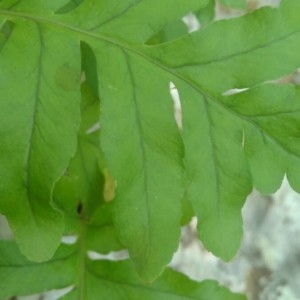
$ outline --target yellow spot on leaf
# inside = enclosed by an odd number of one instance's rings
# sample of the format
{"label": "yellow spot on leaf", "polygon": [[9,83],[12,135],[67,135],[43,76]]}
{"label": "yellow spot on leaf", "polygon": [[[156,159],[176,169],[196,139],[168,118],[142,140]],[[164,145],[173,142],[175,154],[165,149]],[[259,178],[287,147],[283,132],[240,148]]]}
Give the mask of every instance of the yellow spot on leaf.
{"label": "yellow spot on leaf", "polygon": [[106,168],[105,170],[104,168],[103,173],[105,180],[103,192],[103,197],[106,202],[112,201],[113,200],[115,196],[116,182]]}

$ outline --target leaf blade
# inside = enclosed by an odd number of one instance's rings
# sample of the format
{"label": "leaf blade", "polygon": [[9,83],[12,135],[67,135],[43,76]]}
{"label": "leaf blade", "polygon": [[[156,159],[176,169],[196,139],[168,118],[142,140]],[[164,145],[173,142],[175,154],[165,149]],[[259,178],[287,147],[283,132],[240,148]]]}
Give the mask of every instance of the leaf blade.
{"label": "leaf blade", "polygon": [[74,281],[74,270],[73,266],[74,254],[74,247],[66,246],[61,246],[51,260],[45,263],[38,264],[30,262],[22,256],[14,242],[6,241],[0,241],[0,298],[5,299],[9,297],[31,295],[31,294],[44,292],[56,288],[63,288],[71,285]]}
{"label": "leaf blade", "polygon": [[[128,299],[137,300],[142,298],[146,300],[180,300],[201,300],[210,299],[221,300],[225,299],[238,300],[244,300],[246,297],[239,294],[235,294],[213,281],[206,281],[199,283],[191,280],[187,277],[171,269],[167,268],[161,276],[152,284],[141,282],[134,271],[132,264],[128,261],[123,261],[115,262],[102,260],[104,261],[96,261],[88,263],[88,272],[86,278],[87,289],[84,295],[87,300],[93,299],[97,295],[102,298],[123,300]],[[63,298],[65,300],[75,300],[78,296],[78,291],[74,290]]]}
{"label": "leaf blade", "polygon": [[[102,93],[102,106],[103,114],[100,121],[102,128],[102,146],[109,170],[117,182],[117,193],[115,201],[115,223],[120,235],[121,242],[127,246],[140,275],[146,279],[151,280],[161,271],[163,265],[167,264],[176,248],[179,237],[180,201],[182,193],[181,165],[182,149],[181,140],[176,126],[172,104],[168,88],[168,82],[160,79],[161,75],[148,65],[146,77],[151,78],[151,84],[146,91],[143,87],[142,79],[145,69],[139,60],[131,57],[116,49],[110,49],[115,66],[113,68],[99,61],[99,77],[105,72],[106,83],[100,81],[100,89]],[[161,228],[168,230],[168,243],[163,254],[160,251],[162,243],[166,238],[166,232]],[[164,215],[172,210],[172,215],[166,220]],[[158,89],[161,94],[162,100],[156,96]],[[119,78],[115,76],[114,70],[118,70]],[[172,183],[165,181],[169,179]]]}
{"label": "leaf blade", "polygon": [[202,7],[206,4],[207,0],[187,0],[183,2],[179,0],[165,0],[163,7],[159,0],[127,0],[122,2],[114,0],[115,1],[89,2],[84,2],[79,8],[69,15],[69,22],[85,29],[98,35],[104,35],[116,38],[130,43],[137,44],[144,43],[153,35],[159,32],[165,25],[174,20],[182,18],[186,14]]}
{"label": "leaf blade", "polygon": [[[15,25],[12,35],[1,52],[1,120],[1,138],[3,147],[1,153],[1,178],[5,178],[1,184],[1,210],[8,218],[16,239],[24,254],[31,259],[39,261],[49,259],[53,254],[59,243],[63,230],[63,219],[61,213],[51,207],[51,194],[54,183],[65,169],[68,161],[75,150],[76,144],[76,133],[79,121],[79,95],[77,86],[79,81],[79,74],[78,57],[75,50],[77,42],[58,34],[54,37],[49,31],[42,26],[25,21]],[[31,45],[26,42],[28,48],[24,48],[24,53],[19,53],[25,36],[29,31],[34,38]],[[65,50],[54,64],[51,57],[56,49],[64,45]],[[19,65],[24,66],[22,72],[18,72]],[[26,64],[28,54],[33,58]],[[35,244],[35,252],[32,252],[32,244]],[[61,150],[60,143],[65,145]],[[56,131],[60,125],[61,131]],[[11,153],[10,157],[4,154]]]}

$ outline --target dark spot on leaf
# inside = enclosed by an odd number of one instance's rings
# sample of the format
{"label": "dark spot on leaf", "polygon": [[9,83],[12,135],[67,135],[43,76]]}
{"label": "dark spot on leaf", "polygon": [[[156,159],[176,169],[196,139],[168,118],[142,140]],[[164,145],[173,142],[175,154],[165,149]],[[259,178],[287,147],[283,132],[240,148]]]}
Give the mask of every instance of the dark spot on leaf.
{"label": "dark spot on leaf", "polygon": [[77,214],[80,215],[81,215],[81,214],[83,210],[83,205],[81,201],[78,203],[77,210]]}

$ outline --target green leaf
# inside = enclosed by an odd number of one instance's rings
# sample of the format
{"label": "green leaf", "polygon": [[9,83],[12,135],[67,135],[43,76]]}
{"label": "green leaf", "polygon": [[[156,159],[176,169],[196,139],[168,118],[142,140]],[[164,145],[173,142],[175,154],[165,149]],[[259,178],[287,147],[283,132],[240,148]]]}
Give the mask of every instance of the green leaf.
{"label": "green leaf", "polygon": [[247,0],[220,0],[220,2],[224,5],[232,8],[241,9],[245,9],[247,6]]}
{"label": "green leaf", "polygon": [[[87,300],[94,299],[95,295],[104,299],[118,299],[122,300],[128,299],[137,300],[142,298],[146,300],[182,300],[195,299],[202,300],[207,299],[222,300],[226,299],[235,300],[242,300],[246,299],[244,296],[232,293],[220,286],[216,282],[210,281],[205,281],[201,283],[194,282],[185,276],[170,269],[166,269],[162,275],[152,284],[146,283],[141,283],[134,270],[132,264],[128,261],[123,261],[115,262],[102,260],[104,261],[88,261],[87,266],[88,271],[85,280],[86,290],[80,295]],[[73,289],[75,290],[61,299],[68,300],[78,299],[79,295],[79,289]]]}
{"label": "green leaf", "polygon": [[[153,81],[150,91],[138,90],[133,84],[142,86],[144,81],[143,75],[145,68],[143,59],[136,54],[120,49],[114,42],[109,46],[106,38],[101,38],[102,34],[110,35],[123,41],[123,35],[128,42],[143,42],[173,20],[180,18],[190,10],[199,9],[205,2],[193,0],[183,3],[179,0],[162,7],[160,1],[135,1],[100,3],[85,1],[69,14],[53,15],[50,10],[57,8],[57,3],[46,6],[44,13],[40,5],[34,6],[31,13],[24,1],[15,2],[9,1],[2,2],[0,8],[10,10],[2,13],[17,24],[22,23],[21,16],[32,26],[45,26],[54,37],[61,32],[78,42],[78,36],[93,48],[98,57],[103,56],[107,59],[97,61],[99,77],[100,96],[104,95],[102,111],[106,111],[103,118],[103,144],[109,169],[117,182],[119,194],[125,194],[116,201],[116,224],[122,241],[128,248],[142,277],[152,280],[170,260],[177,247],[179,237],[180,209],[180,203],[183,192],[182,179],[182,160],[183,153],[181,140],[174,120],[172,100],[169,94],[169,81],[166,76],[162,81],[160,72],[152,63],[148,62],[149,71],[148,80]],[[133,142],[127,145],[123,143],[127,139],[118,139],[117,144],[114,135],[114,131],[118,134],[128,126],[133,128]],[[115,75],[113,65],[107,67],[106,62],[120,62],[121,74],[125,74],[129,89],[124,85],[122,77]],[[123,117],[115,120],[111,119],[111,112],[118,117],[119,111],[127,105],[130,111],[128,120],[123,118],[128,114],[123,112]],[[67,70],[61,70],[58,81],[63,83],[63,78],[69,78]],[[114,111],[118,98],[127,100]],[[127,184],[139,178],[139,183],[128,189]],[[168,242],[163,251],[161,246],[167,233]],[[114,87],[126,89],[116,96]],[[110,98],[110,93],[114,93],[114,102],[107,101],[106,94]],[[161,90],[161,96],[168,101],[160,101],[156,92]],[[173,212],[166,220],[165,215],[171,211]],[[161,14],[153,13],[160,7]],[[125,157],[125,163],[116,164]],[[128,225],[128,218],[135,221]],[[164,168],[162,173],[159,169],[163,164]],[[127,198],[132,202],[129,206],[127,202]],[[111,83],[111,78],[117,81]],[[147,101],[141,101],[146,96]],[[138,155],[136,160],[135,154],[136,150]],[[122,149],[121,156],[118,150]],[[156,107],[153,111],[153,103]],[[22,15],[22,10],[26,15]],[[49,91],[49,96],[53,91]]]}
{"label": "green leaf", "polygon": [[[65,233],[67,235],[75,236],[81,240],[84,240],[84,249],[94,251],[102,254],[106,254],[112,251],[116,251],[124,249],[124,245],[119,240],[116,229],[113,223],[112,216],[112,202],[104,203],[100,201],[99,193],[92,193],[93,189],[91,188],[86,195],[91,195],[93,200],[94,205],[90,205],[86,198],[81,198],[82,194],[81,190],[77,188],[84,184],[82,177],[79,181],[77,177],[83,174],[77,171],[75,177],[65,176],[60,180],[56,186],[54,193],[54,200],[60,209],[65,212],[65,220],[66,224]],[[98,186],[99,191],[101,191],[101,183],[99,181]],[[93,179],[97,179],[96,175]]]}
{"label": "green leaf", "polygon": [[[151,280],[162,271],[162,267],[170,261],[171,255],[177,248],[179,236],[180,208],[180,199],[183,193],[182,166],[181,160],[183,155],[182,145],[175,121],[172,102],[168,88],[169,83],[167,78],[164,78],[156,67],[140,58],[117,48],[113,46],[105,50],[107,59],[103,61],[99,60],[99,77],[103,79],[105,75],[106,80],[100,83],[102,102],[101,107],[104,112],[101,118],[102,132],[102,144],[108,166],[117,182],[117,193],[115,201],[115,207],[116,225],[119,231],[121,242],[129,248],[130,255],[134,259],[138,272],[144,279]],[[152,83],[144,89],[145,71],[147,75],[146,80]],[[97,53],[104,56],[103,49],[98,48]],[[114,76],[117,69],[119,76]],[[162,243],[164,243],[164,251],[162,251]]]}
{"label": "green leaf", "polygon": [[125,248],[123,244],[120,241],[118,237],[117,232],[113,224],[110,224],[99,227],[101,226],[96,226],[90,225],[87,230],[86,236],[88,249],[92,250],[98,253],[105,254],[107,254],[113,251],[117,251],[121,250]]}
{"label": "green leaf", "polygon": [[[244,118],[243,127],[243,145],[250,168],[252,180],[255,188],[266,194],[272,194],[280,186],[285,172],[287,172],[287,177],[295,190],[300,192],[299,177],[300,159],[299,161],[300,150],[299,120],[300,114],[300,88],[289,85],[284,86],[280,86],[272,84],[266,84],[249,90],[243,93],[239,93],[223,99],[224,103],[239,116]],[[272,106],[267,100],[272,98]]]}
{"label": "green leaf", "polygon": [[9,38],[13,30],[14,24],[12,22],[8,21],[4,22],[3,22],[0,27],[0,50],[2,50],[2,49]]}
{"label": "green leaf", "polygon": [[0,241],[0,299],[6,299],[13,296],[21,296],[30,295],[36,293],[40,293],[52,289],[62,288],[70,285],[74,283],[74,252],[77,253],[73,246],[60,246],[53,258],[44,263],[34,263],[29,261],[22,256],[14,242],[6,241]]}
{"label": "green leaf", "polygon": [[[163,2],[156,0],[98,1],[85,0],[68,13],[54,14],[69,1],[38,2],[5,0],[0,2],[1,39],[0,66],[0,135],[1,139],[0,160],[0,210],[8,217],[22,251],[29,257],[40,260],[50,257],[58,243],[62,230],[62,216],[50,206],[53,185],[64,172],[70,158],[75,151],[76,136],[79,120],[80,50],[92,53],[81,67],[88,79],[82,84],[81,95],[91,99],[101,99],[101,143],[105,160],[104,164],[98,140],[98,133],[87,135],[87,120],[94,120],[97,104],[86,114],[82,114],[82,124],[78,134],[80,146],[63,179],[67,189],[73,193],[61,207],[64,212],[70,211],[86,225],[79,228],[80,246],[87,235],[89,222],[104,202],[95,203],[96,181],[103,190],[103,183],[93,179],[102,177],[95,165],[107,168],[117,186],[114,202],[114,224],[122,243],[127,247],[139,275],[146,281],[150,281],[160,274],[177,247],[182,214],[181,201],[187,187],[187,198],[193,205],[193,210],[199,219],[199,235],[208,249],[225,259],[230,259],[238,249],[242,231],[240,210],[254,183],[262,192],[276,191],[285,172],[294,188],[299,190],[298,101],[298,89],[284,86],[271,86],[264,82],[276,79],[295,70],[300,64],[300,23],[298,13],[300,4],[293,0],[284,0],[280,8],[263,8],[240,18],[216,22],[192,34],[159,45],[146,45],[147,41],[173,22],[178,22],[188,11],[197,11],[206,5],[207,1],[191,0],[187,1],[169,0]],[[173,105],[169,89],[171,81],[178,89],[182,105],[183,121],[182,140],[174,119]],[[226,91],[235,88],[249,88],[236,96],[226,96]],[[265,178],[269,173],[264,168],[275,168],[274,178]],[[74,175],[79,175],[78,187]],[[89,170],[83,177],[84,166]],[[253,103],[253,107],[248,110],[248,103]]]}
{"label": "green leaf", "polygon": [[148,45],[153,45],[161,43],[175,39],[180,37],[188,33],[188,29],[187,25],[182,21],[184,20],[176,20],[166,25],[161,31],[150,38],[147,42]]}
{"label": "green leaf", "polygon": [[28,0],[24,1],[14,0],[4,0],[0,2],[0,8],[3,10],[9,10],[19,12],[28,12],[32,14],[37,14],[41,13],[44,14],[51,15],[63,5],[64,5],[69,1],[67,0],[55,0],[44,2],[38,2],[35,0]]}
{"label": "green leaf", "polygon": [[[183,135],[186,151],[185,159],[189,184],[188,189],[188,196],[199,219],[198,228],[200,237],[207,248],[217,255],[227,260],[233,257],[239,246],[242,233],[242,221],[240,212],[247,194],[252,190],[252,176],[256,186],[263,192],[274,192],[279,186],[286,170],[290,175],[290,182],[298,191],[298,184],[295,179],[298,174],[298,165],[299,155],[296,144],[298,140],[294,128],[300,125],[292,117],[288,121],[278,117],[279,111],[275,115],[276,121],[271,125],[269,121],[265,123],[255,122],[251,118],[236,112],[231,106],[231,98],[225,103],[221,93],[231,88],[249,87],[267,80],[272,80],[295,69],[300,63],[299,57],[295,52],[300,46],[299,19],[292,17],[294,12],[293,1],[285,1],[281,10],[270,8],[264,8],[241,18],[216,22],[200,31],[178,40],[147,49],[156,64],[167,67],[168,71],[174,75],[172,80],[178,89],[183,108]],[[248,101],[252,102],[254,110],[258,109],[262,115],[268,114],[267,110],[278,102],[282,110],[290,94],[285,95],[284,87],[277,87],[282,93],[267,91],[263,98],[255,101],[257,92],[249,90]],[[258,182],[266,172],[261,170],[264,165],[276,169],[274,177]],[[259,164],[261,152],[265,157],[272,154],[267,163]],[[285,64],[280,62],[282,51],[287,48]],[[259,144],[252,142],[246,145],[249,136]],[[292,110],[297,115],[297,106],[293,103]],[[220,40],[219,33],[228,38]],[[273,143],[278,144],[271,149]],[[290,146],[292,140],[295,146]],[[285,121],[288,125],[280,124]],[[284,135],[285,141],[281,142]],[[288,20],[288,26],[284,20]],[[274,99],[270,104],[270,99]]]}
{"label": "green leaf", "polygon": [[58,10],[55,12],[58,14],[63,14],[69,12],[73,10],[83,2],[83,0],[70,0],[69,2],[64,5]]}
{"label": "green leaf", "polygon": [[203,8],[196,12],[196,15],[200,22],[201,26],[202,27],[207,25],[212,22],[215,16],[215,4],[216,6],[215,0],[210,0],[207,5]]}
{"label": "green leaf", "polygon": [[114,0],[112,1],[85,1],[75,10],[68,15],[63,17],[63,20],[67,20],[73,26],[79,27],[88,31],[93,35],[103,35],[107,36],[131,43],[144,43],[152,36],[160,31],[164,26],[177,19],[181,18],[186,14],[201,8],[207,3],[207,0],[188,0],[184,1],[176,0],[164,0],[164,5],[162,5],[160,0]]}
{"label": "green leaf", "polygon": [[206,281],[198,283],[189,279],[185,276],[168,268],[164,272],[156,282],[151,284],[141,282],[134,269],[131,261],[123,261],[115,262],[103,260],[99,261],[91,261],[86,257],[82,247],[78,252],[75,245],[69,246],[64,245],[60,246],[53,258],[45,263],[31,263],[22,256],[14,242],[2,241],[0,245],[0,298],[3,299],[14,296],[23,296],[35,293],[41,293],[56,288],[64,288],[70,286],[74,286],[73,290],[60,299],[95,299],[95,297],[100,297],[104,299],[139,299],[142,297],[148,300],[154,299],[171,300],[187,299],[242,300],[246,298],[242,295],[234,294],[225,288],[220,286],[215,281]]}
{"label": "green leaf", "polygon": [[111,251],[119,250],[125,248],[118,239],[112,219],[111,203],[106,203],[106,198],[112,201],[112,191],[107,190],[108,188],[110,179],[103,163],[103,154],[99,146],[99,115],[100,109],[99,107],[98,88],[95,84],[95,79],[97,79],[97,73],[94,54],[87,44],[81,44],[82,69],[84,78],[81,87],[81,125],[78,134],[78,139],[77,150],[70,162],[67,171],[57,183],[54,190],[53,197],[54,201],[58,208],[65,213],[66,234],[80,235],[84,233],[84,237],[79,239],[84,239],[88,249],[105,254]]}
{"label": "green leaf", "polygon": [[[295,51],[299,46],[300,35],[298,31],[300,23],[295,14],[294,1],[287,0],[282,3],[282,9],[265,7],[243,17],[215,22],[211,25],[178,40],[148,49],[148,54],[152,56],[156,63],[160,62],[164,66],[166,66],[178,76],[182,77],[188,81],[190,86],[194,85],[202,91],[214,96],[233,88],[243,88],[250,87],[268,80],[276,79],[295,70],[299,65],[299,57]],[[281,59],[283,51],[285,52],[285,60],[283,64]],[[220,40],[220,36],[225,37]]]}
{"label": "green leaf", "polygon": [[187,197],[187,195],[184,195],[181,202],[182,214],[181,218],[181,222],[180,222],[182,226],[186,225],[190,222],[192,218],[195,214],[193,210],[193,208],[191,203]]}
{"label": "green leaf", "polygon": [[[177,86],[181,92],[181,99],[183,107],[183,117],[184,125],[183,136],[186,147],[186,165],[188,169],[187,177],[189,182],[187,196],[193,204],[195,213],[199,218],[198,227],[200,238],[208,249],[225,259],[230,259],[239,246],[242,233],[241,209],[245,199],[252,189],[248,168],[241,144],[242,138],[240,120],[205,97],[201,98],[198,91],[191,92],[186,86],[181,84]],[[202,116],[201,121],[198,116]]]}
{"label": "green leaf", "polygon": [[[79,80],[80,74],[78,40],[69,37],[60,32],[52,33],[46,25],[24,20],[20,20],[14,24],[13,29],[0,54],[0,87],[1,91],[0,106],[0,137],[1,141],[0,158],[0,193],[1,197],[0,210],[8,219],[17,241],[23,252],[28,258],[38,261],[49,259],[53,254],[59,243],[63,230],[63,219],[61,213],[51,207],[51,194],[54,183],[62,174],[75,150],[76,144],[76,133],[79,122]],[[58,49],[64,49],[58,57],[56,54]]]}

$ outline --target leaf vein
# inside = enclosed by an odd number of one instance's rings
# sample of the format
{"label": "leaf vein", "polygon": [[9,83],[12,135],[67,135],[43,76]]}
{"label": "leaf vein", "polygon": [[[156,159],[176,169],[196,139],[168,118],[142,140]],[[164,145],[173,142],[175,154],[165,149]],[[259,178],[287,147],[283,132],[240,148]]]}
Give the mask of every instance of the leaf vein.
{"label": "leaf vein", "polygon": [[120,17],[126,13],[131,9],[137,5],[142,1],[144,0],[138,0],[127,7],[117,14],[106,20],[96,26],[92,28],[89,29],[93,31],[101,27],[102,26],[107,24]]}
{"label": "leaf vein", "polygon": [[[41,87],[42,66],[43,46],[43,41],[41,29],[38,23],[36,23],[37,33],[37,37],[39,41],[40,51],[37,60],[38,66],[36,82],[37,82],[34,95],[35,100],[34,102],[32,120],[31,125],[31,129],[28,142],[28,147],[25,159],[24,174],[24,184],[26,188],[27,199],[32,212],[34,211],[30,198],[31,198],[30,193],[29,183],[30,179],[30,170],[29,170],[32,158],[32,148],[35,137],[37,126],[36,122],[37,118],[38,108],[40,99],[39,95]],[[34,213],[32,218],[35,218]]]}
{"label": "leaf vein", "polygon": [[[209,98],[224,109],[229,112],[251,124],[260,131],[261,130],[253,121],[238,113],[234,111],[218,100],[212,96],[202,87],[201,88],[195,83],[185,76],[175,71],[180,67],[173,68],[165,66],[156,60],[140,52],[136,49],[132,48],[124,43],[109,37],[84,30],[61,22],[60,21],[48,19],[44,17],[39,16],[35,16],[25,13],[13,12],[5,10],[0,10],[0,15],[23,18],[31,20],[35,22],[39,22],[48,23],[56,26],[61,27],[81,35],[86,36],[109,43],[116,46],[124,51],[128,51],[142,58],[155,65],[166,72],[177,78],[183,82],[188,85],[203,96]],[[292,156],[293,156],[299,159],[297,155],[291,152],[282,145],[279,141],[275,139],[266,132],[270,139],[272,140],[282,149]],[[270,45],[282,40],[286,39],[300,32],[300,28],[291,33],[279,39],[272,41],[266,45]],[[236,53],[235,56],[243,54],[247,54],[244,52],[242,53]],[[248,49],[247,52],[251,52]],[[222,59],[226,59],[224,56]],[[264,46],[259,47],[263,48]]]}
{"label": "leaf vein", "polygon": [[217,194],[217,212],[220,216],[221,211],[220,208],[220,196],[219,198],[220,192],[220,178],[217,166],[218,164],[218,160],[216,156],[215,149],[215,144],[213,139],[212,124],[211,114],[210,114],[208,106],[209,106],[208,101],[209,100],[205,97],[204,96],[204,101],[205,109],[208,121],[208,126],[209,134],[208,134],[210,142],[211,147],[213,148],[212,151],[213,166],[215,178],[216,179],[215,181],[216,185],[215,190]]}
{"label": "leaf vein", "polygon": [[[146,218],[147,227],[146,231],[148,243],[148,245],[151,245],[151,240],[148,229],[149,227],[151,217],[151,213],[149,203],[149,199],[148,180],[149,182],[148,173],[148,168],[146,150],[144,141],[142,137],[144,136],[143,131],[142,123],[140,113],[136,92],[133,90],[133,105],[134,103],[136,122],[139,134],[139,140],[141,153],[143,164],[143,176],[146,200],[146,207],[147,215],[146,213],[147,220]],[[132,68],[129,61],[130,59],[128,55],[128,54],[123,51],[124,55],[126,59],[126,62],[133,88],[136,86],[136,84],[132,70]]]}
{"label": "leaf vein", "polygon": [[236,57],[246,55],[252,52],[263,49],[285,40],[289,38],[294,35],[298,34],[300,31],[300,29],[297,29],[289,34],[279,38],[273,40],[268,43],[264,44],[260,46],[253,47],[247,50],[231,54],[231,55],[221,57],[217,59],[209,60],[198,63],[188,64],[183,64],[175,67],[174,69],[180,69],[186,67],[192,67],[203,66],[221,62],[223,61],[232,59]]}

